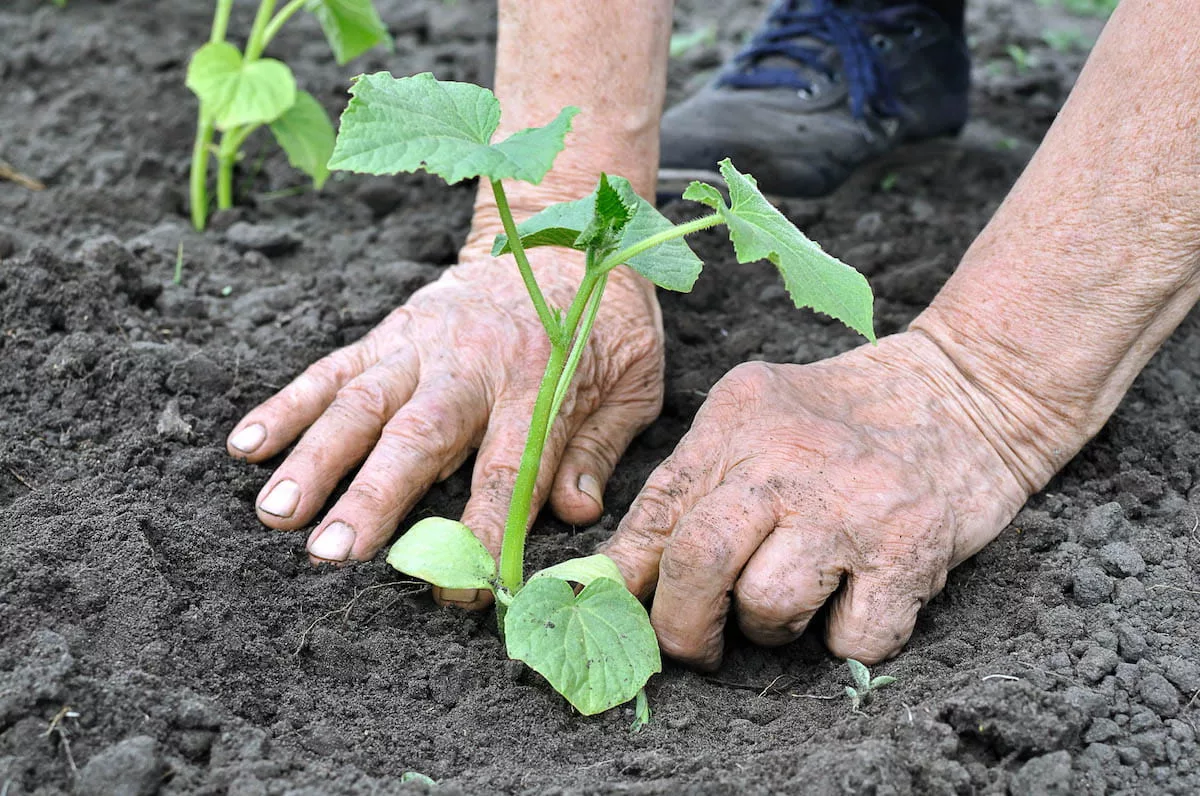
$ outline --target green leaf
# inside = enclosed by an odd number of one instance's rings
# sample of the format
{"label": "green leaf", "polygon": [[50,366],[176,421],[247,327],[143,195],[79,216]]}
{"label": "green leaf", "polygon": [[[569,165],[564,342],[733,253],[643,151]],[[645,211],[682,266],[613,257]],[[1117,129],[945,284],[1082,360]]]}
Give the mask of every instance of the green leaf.
{"label": "green leaf", "polygon": [[225,42],[207,43],[193,55],[187,71],[186,84],[201,101],[202,113],[222,131],[241,126],[271,123],[294,105],[296,100],[296,83],[290,68],[281,61],[265,58],[246,63],[237,48]]}
{"label": "green leaf", "polygon": [[628,204],[617,189],[610,182],[606,174],[602,173],[596,190],[592,216],[587,226],[583,229],[575,243],[576,248],[593,251],[602,256],[612,251],[619,243],[621,233],[637,209],[637,199],[633,196]]}
{"label": "green leaf", "polygon": [[594,580],[577,595],[568,583],[555,577],[532,578],[515,596],[505,616],[505,635],[509,656],[527,663],[584,715],[593,715],[633,699],[652,674],[662,670],[657,640],[644,607],[622,584],[603,576]]}
{"label": "green leaf", "polygon": [[870,675],[868,667],[854,659],[847,659],[846,662],[849,668],[853,681],[859,690],[866,691],[870,689]]}
{"label": "green leaf", "polygon": [[496,564],[490,553],[464,524],[444,518],[432,517],[419,521],[393,544],[387,556],[387,563],[397,570],[443,588],[458,589],[492,589],[496,571]]}
{"label": "green leaf", "polygon": [[[724,216],[739,262],[748,263],[766,259],[777,266],[796,307],[808,307],[831,316],[875,342],[872,318],[873,294],[865,278],[852,268],[823,251],[819,245],[809,239],[762,196],[753,177],[739,173],[728,158],[720,162],[720,169],[729,189],[731,205],[712,205]],[[692,185],[684,196],[709,203],[712,194]]]}
{"label": "green leaf", "polygon": [[393,45],[387,29],[373,5],[372,0],[309,0],[305,8],[317,17],[338,63],[344,64],[380,44]]}
{"label": "green leaf", "polygon": [[634,719],[630,727],[631,734],[636,734],[646,727],[652,719],[652,713],[646,693],[644,688],[639,690],[636,699],[634,713]]}
{"label": "green leaf", "polygon": [[885,687],[896,682],[896,678],[892,676],[882,675],[872,679],[869,686],[872,690]]}
{"label": "green leaf", "polygon": [[491,180],[516,179],[536,184],[545,176],[563,145],[577,108],[567,107],[548,126],[523,130],[496,144],[490,143],[500,121],[500,107],[492,92],[472,84],[436,80],[429,72],[397,79],[384,72],[358,77],[351,88],[352,98],[344,112],[330,168],[381,175],[424,170],[437,175],[451,184],[476,176]]}
{"label": "green leaf", "polygon": [[[525,248],[548,245],[580,249],[579,238],[595,216],[598,189],[582,199],[551,205],[519,225],[517,229]],[[681,237],[631,257],[626,264],[662,288],[682,292],[690,292],[703,267],[703,263]],[[637,195],[628,181],[618,176],[607,176],[607,182],[619,195],[626,206],[633,208],[633,215],[625,224],[615,248],[624,249],[659,233],[672,229],[675,225],[651,204]],[[495,257],[509,251],[507,235],[497,235],[492,252]]]}
{"label": "green leaf", "polygon": [[614,561],[604,554],[595,554],[590,556],[568,560],[539,571],[532,576],[530,580],[542,577],[549,577],[580,584],[586,586],[599,578],[605,578],[624,584],[624,578]]}
{"label": "green leaf", "polygon": [[433,787],[437,787],[437,782],[429,776],[419,772],[413,771],[405,771],[398,780],[402,784],[409,782],[416,782]]}
{"label": "green leaf", "polygon": [[683,199],[704,204],[715,210],[722,211],[727,207],[723,196],[715,186],[693,180],[682,195]]}
{"label": "green leaf", "polygon": [[287,155],[291,165],[312,177],[315,189],[321,190],[330,173],[327,165],[334,146],[335,132],[332,124],[320,103],[310,93],[298,91],[295,104],[269,126],[276,140]]}

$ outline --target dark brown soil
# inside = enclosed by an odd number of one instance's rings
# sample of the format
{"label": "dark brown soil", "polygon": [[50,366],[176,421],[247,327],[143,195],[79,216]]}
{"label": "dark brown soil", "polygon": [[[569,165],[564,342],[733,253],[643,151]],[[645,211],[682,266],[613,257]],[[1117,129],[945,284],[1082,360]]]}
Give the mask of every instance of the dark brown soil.
{"label": "dark brown soil", "polygon": [[[840,695],[849,675],[814,639],[767,651],[733,638],[727,664],[712,678],[671,666],[649,686],[656,719],[632,736],[628,709],[583,720],[532,674],[504,661],[489,618],[439,609],[378,561],[334,572],[309,567],[300,535],[268,531],[256,523],[251,502],[268,470],[227,459],[222,439],[237,418],[317,357],[357,337],[453,259],[468,222],[471,187],[448,189],[421,177],[334,180],[322,194],[287,190],[304,183],[267,140],[253,139],[242,171],[244,204],[201,236],[189,230],[182,202],[195,107],[182,82],[187,53],[205,38],[210,4],[191,0],[72,0],[64,11],[37,0],[9,0],[0,11],[0,157],[49,186],[43,193],[0,183],[0,794],[374,794],[422,790],[399,782],[405,771],[433,776],[445,793],[1200,793],[1196,724],[1200,716],[1200,316],[1191,315],[1135,385],[1109,425],[988,549],[953,573],[944,592],[924,613],[906,654],[878,669],[899,679],[860,715]],[[975,122],[934,157],[858,178],[832,199],[786,206],[812,235],[868,273],[878,293],[879,330],[897,331],[930,299],[1004,195],[1067,93],[1084,55],[1047,48],[1042,31],[1076,26],[1093,36],[1099,23],[1058,18],[1034,1],[972,3],[970,27],[976,59]],[[738,267],[715,237],[699,241],[713,268],[694,295],[663,297],[669,339],[668,392],[663,418],[637,441],[607,493],[611,513],[596,528],[567,528],[545,518],[531,544],[536,564],[587,551],[607,534],[651,468],[673,448],[711,383],[743,359],[808,362],[856,345],[842,328],[792,310],[769,268]],[[303,84],[336,113],[350,74],[378,69],[486,81],[494,12],[486,2],[381,1],[398,48],[338,69],[311,21],[297,20],[279,41]],[[741,38],[763,3],[681,1],[680,30],[720,23],[719,44],[695,49],[673,64],[672,96],[677,98]],[[464,504],[468,480],[462,472],[432,491],[422,508],[453,516]],[[1004,52],[1013,43],[1031,54],[1031,66],[1020,70]],[[181,241],[184,281],[171,283]],[[250,11],[241,3],[234,28],[244,30]]]}

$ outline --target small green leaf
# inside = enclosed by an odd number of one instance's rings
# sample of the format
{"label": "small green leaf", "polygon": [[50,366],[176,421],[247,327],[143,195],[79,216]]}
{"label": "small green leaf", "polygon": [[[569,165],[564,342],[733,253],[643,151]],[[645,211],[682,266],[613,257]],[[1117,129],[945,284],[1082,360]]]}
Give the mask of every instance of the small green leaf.
{"label": "small green leaf", "polygon": [[414,771],[407,771],[402,774],[399,780],[401,784],[409,782],[417,782],[429,786],[437,786],[436,781],[427,775]]}
{"label": "small green leaf", "polygon": [[849,668],[853,681],[860,691],[867,691],[870,687],[870,675],[868,667],[854,659],[847,659],[846,663]]}
{"label": "small green leaf", "polygon": [[715,210],[721,211],[727,207],[723,196],[715,186],[693,180],[682,195],[683,199],[704,204]]}
{"label": "small green leaf", "polygon": [[622,584],[606,577],[596,578],[577,595],[568,583],[555,577],[532,578],[515,596],[504,618],[505,636],[509,657],[526,662],[584,715],[593,715],[633,699],[652,674],[662,670],[657,640],[644,607]]}
{"label": "small green leaf", "polygon": [[495,562],[490,553],[464,524],[444,518],[432,517],[419,521],[393,544],[387,556],[387,563],[397,570],[443,588],[458,589],[492,589],[496,570]]}
{"label": "small green leaf", "polygon": [[644,688],[639,690],[636,699],[634,711],[635,712],[634,719],[630,727],[630,732],[634,734],[638,733],[648,725],[652,719],[652,713],[646,693]]}
{"label": "small green leaf", "polygon": [[607,578],[619,583],[624,583],[624,578],[614,561],[604,554],[595,554],[590,556],[567,560],[535,573],[530,580],[542,577],[549,577],[572,582],[587,586],[598,578]]}
{"label": "small green leaf", "polygon": [[[517,229],[525,248],[552,245],[581,249],[578,239],[591,223],[596,211],[597,190],[582,199],[551,205],[519,225]],[[680,292],[690,292],[703,267],[703,263],[681,237],[631,257],[626,264],[662,288]],[[608,184],[618,192],[626,206],[633,208],[633,215],[624,225],[620,239],[615,248],[623,249],[674,227],[673,223],[659,212],[653,205],[637,195],[628,181],[618,176],[607,176]],[[507,235],[497,235],[492,252],[495,257],[509,251]]]}
{"label": "small green leaf", "polygon": [[380,44],[386,44],[390,49],[392,41],[387,29],[373,5],[372,0],[309,0],[305,8],[317,17],[338,63],[344,64]]}
{"label": "small green leaf", "polygon": [[207,43],[194,53],[188,68],[186,84],[201,101],[202,113],[222,131],[245,125],[271,123],[294,105],[296,100],[295,79],[289,67],[281,61],[265,58],[246,63],[237,48],[225,42]]}
{"label": "small green leaf", "polygon": [[869,687],[872,690],[885,687],[896,682],[896,678],[892,676],[883,675],[875,677],[871,681]]}
{"label": "small green leaf", "polygon": [[581,232],[575,243],[575,247],[584,250],[591,250],[601,256],[612,251],[619,242],[621,233],[637,209],[636,196],[627,204],[619,191],[610,182],[606,174],[602,173],[596,190],[592,216],[588,224]]}
{"label": "small green leaf", "polygon": [[333,150],[335,134],[332,124],[320,103],[310,93],[299,91],[293,106],[271,124],[270,128],[276,140],[287,155],[291,165],[312,177],[314,186],[318,191],[322,188],[329,176],[328,162]]}
{"label": "small green leaf", "polygon": [[436,80],[429,72],[398,79],[382,72],[357,78],[350,91],[353,96],[344,113],[330,168],[381,175],[427,170],[452,184],[475,176],[491,180],[516,179],[536,184],[545,176],[561,149],[577,108],[567,107],[547,126],[519,131],[498,144],[490,143],[500,121],[499,100],[488,90],[472,84]]}
{"label": "small green leaf", "polygon": [[857,711],[863,702],[863,698],[855,688],[848,686],[844,687],[846,695],[851,699],[851,709]]}
{"label": "small green leaf", "polygon": [[[730,205],[717,208],[724,216],[738,261],[744,263],[766,259],[774,263],[781,273],[788,291],[797,307],[809,307],[841,321],[870,340],[875,341],[872,318],[873,295],[867,280],[857,271],[828,254],[801,232],[761,194],[753,177],[739,173],[728,158],[720,162],[720,170],[730,191]],[[688,191],[695,199],[702,191],[689,187]],[[711,193],[702,192],[706,198],[711,199]]]}

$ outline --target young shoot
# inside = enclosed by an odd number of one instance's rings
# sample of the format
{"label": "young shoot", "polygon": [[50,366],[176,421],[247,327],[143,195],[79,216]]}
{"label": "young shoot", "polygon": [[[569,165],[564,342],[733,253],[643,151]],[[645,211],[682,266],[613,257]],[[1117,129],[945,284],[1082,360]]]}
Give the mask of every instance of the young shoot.
{"label": "young shoot", "polygon": [[[379,72],[355,80],[329,168],[381,175],[424,170],[453,183],[476,176],[490,184],[505,233],[496,238],[493,255],[512,254],[551,345],[511,500],[498,564],[467,527],[451,519],[429,518],[416,523],[391,548],[387,560],[395,569],[447,589],[489,589],[494,594],[508,655],[531,666],[583,714],[595,714],[636,698],[651,675],[661,670],[658,644],[644,606],[629,592],[615,563],[602,554],[569,560],[524,577],[525,538],[533,519],[532,499],[547,435],[568,392],[599,309],[607,277],[616,268],[627,265],[663,289],[689,292],[704,265],[683,240],[690,232],[726,225],[740,263],[767,259],[777,266],[797,307],[809,307],[837,318],[872,340],[872,293],[864,277],[811,242],[760,194],[753,178],[738,171],[728,159],[719,164],[730,201],[714,186],[694,182],[683,196],[708,207],[710,213],[677,226],[634,192],[627,179],[602,173],[591,195],[547,207],[519,225],[511,215],[503,181],[541,182],[562,148],[576,109],[567,107],[545,127],[525,129],[500,142],[491,141],[500,119],[500,104],[491,92],[471,84],[438,81],[429,73],[402,78]],[[556,246],[584,252],[586,266],[576,295],[567,307],[551,307],[540,288],[525,251],[535,246]],[[648,717],[648,706],[642,701],[638,716]]]}
{"label": "young shoot", "polygon": [[[233,173],[242,146],[257,129],[267,125],[292,165],[311,177],[319,191],[329,176],[327,164],[333,149],[334,127],[319,102],[310,94],[297,88],[292,70],[281,60],[263,57],[263,52],[286,22],[302,8],[317,16],[338,63],[343,64],[377,45],[392,42],[371,0],[291,0],[276,11],[277,0],[260,0],[244,51],[225,40],[234,0],[217,0],[209,41],[191,56],[185,83],[199,98],[200,105],[190,173],[190,203],[193,225],[202,231],[208,219],[208,162],[214,150],[217,158],[217,208],[232,208],[234,198]],[[215,133],[220,132],[220,143],[214,148]]]}
{"label": "young shoot", "polygon": [[851,703],[851,712],[859,712],[860,708],[870,703],[873,699],[876,691],[896,682],[896,678],[891,676],[883,675],[872,678],[868,667],[855,659],[846,659],[855,686],[845,686],[845,692]]}

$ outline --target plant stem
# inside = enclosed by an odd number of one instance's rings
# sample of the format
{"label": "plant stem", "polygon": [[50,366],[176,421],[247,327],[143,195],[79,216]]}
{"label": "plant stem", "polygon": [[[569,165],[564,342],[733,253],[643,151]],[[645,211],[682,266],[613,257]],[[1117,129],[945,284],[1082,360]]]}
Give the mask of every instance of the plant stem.
{"label": "plant stem", "polygon": [[266,48],[285,23],[298,11],[304,7],[308,0],[290,0],[270,21],[266,26],[262,35],[262,49]]}
{"label": "plant stem", "polygon": [[[532,508],[532,501],[546,440],[555,417],[556,397],[568,356],[567,342],[551,341],[551,351],[535,402],[525,448],[523,452],[506,520],[500,559],[500,582],[510,593],[515,594],[523,584],[524,549]],[[603,282],[604,276],[589,268],[571,305],[564,326],[567,341],[574,338],[588,302],[599,282]]]}
{"label": "plant stem", "polygon": [[558,380],[550,414],[551,424],[558,415],[574,377],[577,367],[584,351],[600,306],[607,279],[607,273],[603,273],[595,284],[588,299],[587,307],[581,327],[576,335],[563,372]]}
{"label": "plant stem", "polygon": [[254,20],[244,53],[244,62],[248,63],[256,60],[261,56],[266,44],[264,34],[271,20],[277,0],[260,0],[260,4]]}
{"label": "plant stem", "polygon": [[233,170],[241,147],[246,139],[260,125],[247,125],[227,131],[223,134],[218,154],[218,210],[230,209],[233,205]]}
{"label": "plant stem", "polygon": [[562,327],[552,312],[536,280],[522,244],[502,185],[500,180],[492,180],[491,184],[497,205],[497,210],[501,218],[510,247],[518,266],[521,275],[539,318],[552,344],[565,348],[566,344]]}
{"label": "plant stem", "polygon": [[632,245],[611,254],[604,259],[599,266],[599,270],[606,272],[618,266],[626,263],[634,257],[648,250],[656,247],[668,241],[683,237],[689,234],[721,224],[725,220],[718,212],[674,227],[646,238]]}
{"label": "plant stem", "polygon": [[214,14],[210,37],[210,42],[217,43],[224,41],[233,4],[233,0],[218,0]]}
{"label": "plant stem", "polygon": [[[209,154],[215,127],[212,122],[205,119],[202,108],[197,114],[197,131],[194,143],[189,182],[189,192],[192,222],[196,229],[201,231],[206,227],[208,205],[207,178]],[[210,35],[210,43],[219,43],[224,41],[227,31],[233,0],[218,0],[215,10]]]}
{"label": "plant stem", "polygon": [[550,413],[556,386],[561,375],[567,354],[565,346],[553,345],[539,389],[505,525],[500,558],[500,584],[512,594],[520,590],[523,583],[523,568],[524,550],[532,504],[532,497],[549,428],[552,421]]}

